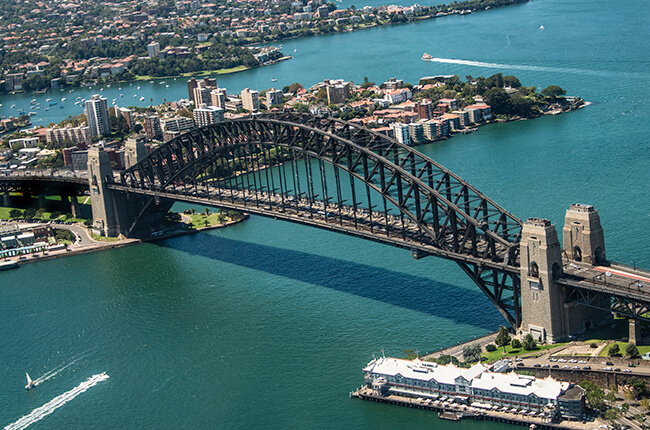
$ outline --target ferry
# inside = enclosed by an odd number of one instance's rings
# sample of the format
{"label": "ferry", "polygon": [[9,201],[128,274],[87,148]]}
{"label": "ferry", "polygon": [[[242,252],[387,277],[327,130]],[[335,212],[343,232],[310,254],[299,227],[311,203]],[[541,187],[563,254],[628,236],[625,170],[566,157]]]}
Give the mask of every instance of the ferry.
{"label": "ferry", "polygon": [[422,57],[422,60],[431,60],[433,57],[427,53],[425,52]]}

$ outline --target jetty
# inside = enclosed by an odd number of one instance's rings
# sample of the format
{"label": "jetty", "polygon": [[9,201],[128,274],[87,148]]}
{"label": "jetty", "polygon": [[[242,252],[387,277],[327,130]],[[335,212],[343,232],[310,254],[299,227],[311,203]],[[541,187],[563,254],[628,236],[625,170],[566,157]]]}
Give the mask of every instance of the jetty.
{"label": "jetty", "polygon": [[350,397],[364,400],[437,412],[440,419],[449,419],[453,416],[457,419],[450,419],[454,421],[465,419],[486,420],[526,426],[530,428],[532,424],[537,429],[557,429],[572,430],[597,429],[600,423],[594,422],[585,423],[578,421],[554,421],[547,417],[535,417],[524,413],[504,411],[503,409],[488,409],[465,404],[456,403],[452,401],[443,401],[420,397],[410,397],[391,393],[383,395],[367,386],[362,387],[350,393]]}

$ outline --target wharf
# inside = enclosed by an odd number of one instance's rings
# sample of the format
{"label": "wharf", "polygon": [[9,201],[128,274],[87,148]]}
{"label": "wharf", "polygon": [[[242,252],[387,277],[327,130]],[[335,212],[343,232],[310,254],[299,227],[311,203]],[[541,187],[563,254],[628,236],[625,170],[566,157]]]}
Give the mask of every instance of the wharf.
{"label": "wharf", "polygon": [[461,404],[434,404],[426,399],[422,398],[415,398],[393,394],[381,395],[377,393],[369,387],[365,386],[350,393],[350,397],[371,401],[426,410],[439,413],[446,412],[455,414],[462,419],[466,418],[478,420],[487,420],[512,424],[527,426],[535,425],[537,429],[553,429],[572,430],[579,429],[583,430],[588,429],[598,429],[600,423],[596,422],[591,422],[587,424],[576,421],[551,421],[547,418],[533,417],[521,414],[481,409]]}

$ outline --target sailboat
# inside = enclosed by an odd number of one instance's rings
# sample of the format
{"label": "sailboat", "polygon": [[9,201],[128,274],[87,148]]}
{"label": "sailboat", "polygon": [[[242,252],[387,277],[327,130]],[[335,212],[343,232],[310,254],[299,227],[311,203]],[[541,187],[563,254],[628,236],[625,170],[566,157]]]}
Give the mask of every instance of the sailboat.
{"label": "sailboat", "polygon": [[29,390],[35,386],[35,384],[32,380],[27,372],[26,373],[27,384],[25,387],[26,390]]}

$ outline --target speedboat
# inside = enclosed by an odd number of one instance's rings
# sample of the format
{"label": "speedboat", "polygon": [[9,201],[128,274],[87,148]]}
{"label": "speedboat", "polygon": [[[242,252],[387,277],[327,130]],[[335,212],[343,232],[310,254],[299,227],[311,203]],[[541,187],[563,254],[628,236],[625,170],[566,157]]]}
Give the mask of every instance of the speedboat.
{"label": "speedboat", "polygon": [[145,98],[144,97],[140,97],[140,101],[144,101]]}
{"label": "speedboat", "polygon": [[25,387],[26,390],[29,390],[35,386],[35,382],[31,379],[28,373],[26,372],[27,385]]}

